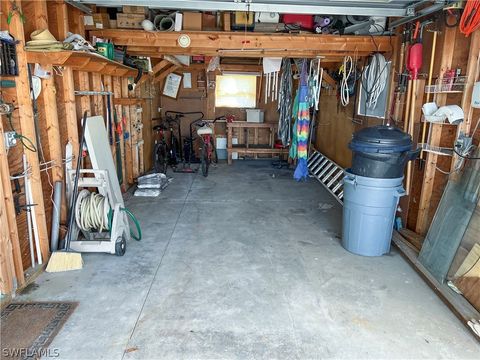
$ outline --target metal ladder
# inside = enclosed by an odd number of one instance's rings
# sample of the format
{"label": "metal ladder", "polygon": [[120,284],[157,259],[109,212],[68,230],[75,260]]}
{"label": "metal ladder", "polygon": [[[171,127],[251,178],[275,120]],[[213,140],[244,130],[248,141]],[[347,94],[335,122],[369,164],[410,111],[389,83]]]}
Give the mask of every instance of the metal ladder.
{"label": "metal ladder", "polygon": [[344,169],[321,153],[314,149],[313,151],[308,159],[307,164],[310,174],[318,180],[336,199],[339,203],[343,205],[343,187]]}

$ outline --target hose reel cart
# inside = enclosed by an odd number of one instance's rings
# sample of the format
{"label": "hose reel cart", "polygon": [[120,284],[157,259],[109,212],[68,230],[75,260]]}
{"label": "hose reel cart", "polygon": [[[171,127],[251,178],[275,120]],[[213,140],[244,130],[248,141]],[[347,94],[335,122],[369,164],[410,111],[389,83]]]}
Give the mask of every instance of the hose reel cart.
{"label": "hose reel cart", "polygon": [[[123,203],[123,199],[116,199],[113,195],[107,170],[100,170],[82,169],[79,174],[78,185],[79,191],[74,211],[74,216],[75,220],[72,230],[72,238],[70,246],[72,250],[80,252],[103,252],[123,256],[126,250],[126,243],[130,238],[130,230],[127,213]],[[67,173],[71,189],[75,180],[75,171],[70,169]]]}

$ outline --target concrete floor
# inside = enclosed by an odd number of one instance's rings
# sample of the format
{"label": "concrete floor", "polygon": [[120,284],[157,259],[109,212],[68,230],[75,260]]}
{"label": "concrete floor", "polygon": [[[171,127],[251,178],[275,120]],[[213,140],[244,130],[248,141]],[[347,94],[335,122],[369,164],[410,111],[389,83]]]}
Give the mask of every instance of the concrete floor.
{"label": "concrete floor", "polygon": [[293,181],[291,171],[272,169],[268,162],[251,161],[219,166],[212,170],[208,178],[193,174],[174,174],[174,180],[159,198],[132,198],[126,203],[141,221],[144,237],[141,242],[130,241],[125,257],[86,253],[84,270],[57,274],[42,274],[19,300],[63,300],[80,301],[79,306],[50,346],[58,349],[64,359],[252,358],[479,358],[480,346],[457,319],[394,249],[390,255],[378,258],[365,258],[348,253],[340,246],[341,206],[314,180],[299,184]]}

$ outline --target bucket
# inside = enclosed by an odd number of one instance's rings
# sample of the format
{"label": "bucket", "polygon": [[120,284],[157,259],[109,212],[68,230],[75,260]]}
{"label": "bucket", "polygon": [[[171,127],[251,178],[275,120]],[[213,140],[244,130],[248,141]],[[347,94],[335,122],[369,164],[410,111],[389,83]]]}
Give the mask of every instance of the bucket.
{"label": "bucket", "polygon": [[344,180],[342,247],[355,254],[366,256],[380,256],[389,252],[393,229],[395,215],[399,200],[399,198],[405,194],[402,184],[403,177],[391,179],[383,179],[364,177],[353,174],[347,170]]}

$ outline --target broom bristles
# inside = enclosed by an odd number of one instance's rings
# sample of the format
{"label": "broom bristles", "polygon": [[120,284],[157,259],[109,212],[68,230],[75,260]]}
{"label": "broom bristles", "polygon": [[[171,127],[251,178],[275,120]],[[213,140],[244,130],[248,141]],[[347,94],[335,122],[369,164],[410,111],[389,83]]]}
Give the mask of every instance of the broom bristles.
{"label": "broom bristles", "polygon": [[63,252],[59,251],[57,252],[53,252],[50,258],[49,262],[45,271],[48,272],[58,272],[74,270],[78,270],[83,268],[83,262],[82,257],[80,253],[70,252]]}

